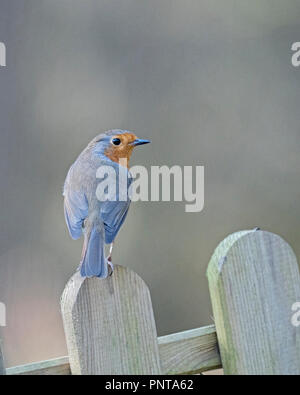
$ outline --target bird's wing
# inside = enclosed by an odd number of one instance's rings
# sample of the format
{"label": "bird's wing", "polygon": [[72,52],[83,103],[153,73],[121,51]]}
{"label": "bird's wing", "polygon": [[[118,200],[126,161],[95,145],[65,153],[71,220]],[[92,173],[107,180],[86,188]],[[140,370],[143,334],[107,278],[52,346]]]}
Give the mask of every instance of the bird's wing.
{"label": "bird's wing", "polygon": [[63,194],[64,198],[64,208],[65,220],[70,234],[73,239],[78,239],[82,234],[83,223],[85,219],[88,215],[88,202],[87,198],[85,194],[82,190],[72,183],[72,176],[74,165],[72,165],[69,171],[65,182]]}
{"label": "bird's wing", "polygon": [[77,239],[81,236],[83,223],[88,214],[88,202],[86,197],[84,193],[77,191],[68,190],[64,195],[65,196],[64,201],[64,210],[65,218],[70,235],[73,239]]}
{"label": "bird's wing", "polygon": [[130,200],[126,201],[108,201],[102,202],[100,212],[100,217],[104,224],[105,232],[105,243],[112,243],[116,236],[126,217],[130,204]]}
{"label": "bird's wing", "polygon": [[[122,179],[118,178],[116,196],[116,200],[114,201],[110,200],[101,202],[100,215],[102,222],[103,220],[105,231],[105,243],[112,243],[121,227],[126,217],[131,202],[128,196],[128,189],[132,183],[132,179],[131,175],[128,170],[118,165],[117,171],[118,177],[121,177],[121,171],[122,173]],[[126,194],[128,200],[123,200],[120,198],[121,194],[121,191]]]}

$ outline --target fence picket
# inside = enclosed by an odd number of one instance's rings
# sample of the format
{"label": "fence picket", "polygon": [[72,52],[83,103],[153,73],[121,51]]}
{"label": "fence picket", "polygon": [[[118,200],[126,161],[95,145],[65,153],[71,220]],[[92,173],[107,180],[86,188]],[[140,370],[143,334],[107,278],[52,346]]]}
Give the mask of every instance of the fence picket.
{"label": "fence picket", "polygon": [[161,374],[156,329],[149,290],[145,283],[137,274],[122,266],[116,266],[113,276],[107,279],[90,278],[86,279],[82,278],[78,271],[69,281],[64,291],[61,302],[62,312],[72,374]]}
{"label": "fence picket", "polygon": [[3,357],[1,343],[2,342],[0,338],[0,375],[5,375],[5,369]]}
{"label": "fence picket", "polygon": [[300,300],[300,276],[296,258],[291,248],[283,239],[276,235],[265,231],[254,230],[235,233],[226,238],[217,248],[209,264],[207,273],[216,327],[222,362],[225,374],[300,374],[300,328],[292,325],[292,305]]}

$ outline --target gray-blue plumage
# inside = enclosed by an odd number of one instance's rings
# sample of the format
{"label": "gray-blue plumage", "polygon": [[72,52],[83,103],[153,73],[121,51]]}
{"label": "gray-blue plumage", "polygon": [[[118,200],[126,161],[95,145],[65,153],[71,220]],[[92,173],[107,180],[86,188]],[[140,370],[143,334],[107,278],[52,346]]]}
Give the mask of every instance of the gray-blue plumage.
{"label": "gray-blue plumage", "polygon": [[118,178],[121,169],[128,177],[127,189],[131,181],[128,170],[118,164],[107,157],[105,153],[111,143],[112,136],[122,134],[128,131],[116,130],[112,130],[99,135],[92,140],[79,156],[69,170],[64,185],[64,208],[65,218],[70,235],[73,239],[77,239],[84,233],[84,242],[80,266],[80,271],[82,276],[91,277],[96,276],[102,278],[108,277],[108,266],[104,249],[105,243],[112,243],[125,219],[130,205],[130,199],[121,202],[118,198],[118,192],[116,201],[99,201],[96,195],[96,190],[100,181],[96,177],[96,173],[99,167],[104,166],[112,166],[115,170]]}

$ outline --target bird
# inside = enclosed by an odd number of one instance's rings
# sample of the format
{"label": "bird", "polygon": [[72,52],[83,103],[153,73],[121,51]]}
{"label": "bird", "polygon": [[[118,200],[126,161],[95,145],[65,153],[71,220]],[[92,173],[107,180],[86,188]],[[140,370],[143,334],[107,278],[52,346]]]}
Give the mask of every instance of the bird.
{"label": "bird", "polygon": [[[79,155],[68,171],[63,190],[65,219],[69,233],[72,239],[79,239],[83,233],[84,238],[80,263],[78,269],[82,277],[91,277],[106,278],[112,274],[114,269],[112,258],[113,243],[127,215],[131,201],[126,192],[126,199],[118,199],[118,193],[115,200],[99,200],[97,196],[97,189],[99,182],[96,171],[103,166],[111,166],[118,176],[124,171],[128,180],[125,187],[127,192],[132,180],[129,169],[129,163],[133,148],[151,142],[147,140],[138,138],[132,131],[117,129],[113,129],[97,135]],[[110,244],[109,256],[105,257],[105,244]]]}

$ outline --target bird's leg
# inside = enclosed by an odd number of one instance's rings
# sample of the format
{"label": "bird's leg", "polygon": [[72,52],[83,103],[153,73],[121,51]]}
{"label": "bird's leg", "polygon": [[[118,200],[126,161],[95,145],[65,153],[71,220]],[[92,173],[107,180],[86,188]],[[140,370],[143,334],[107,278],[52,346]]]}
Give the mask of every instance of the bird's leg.
{"label": "bird's leg", "polygon": [[109,266],[109,276],[111,276],[112,275],[114,270],[114,266],[112,262],[112,254],[114,243],[112,242],[110,246],[108,258],[107,256],[107,262]]}

